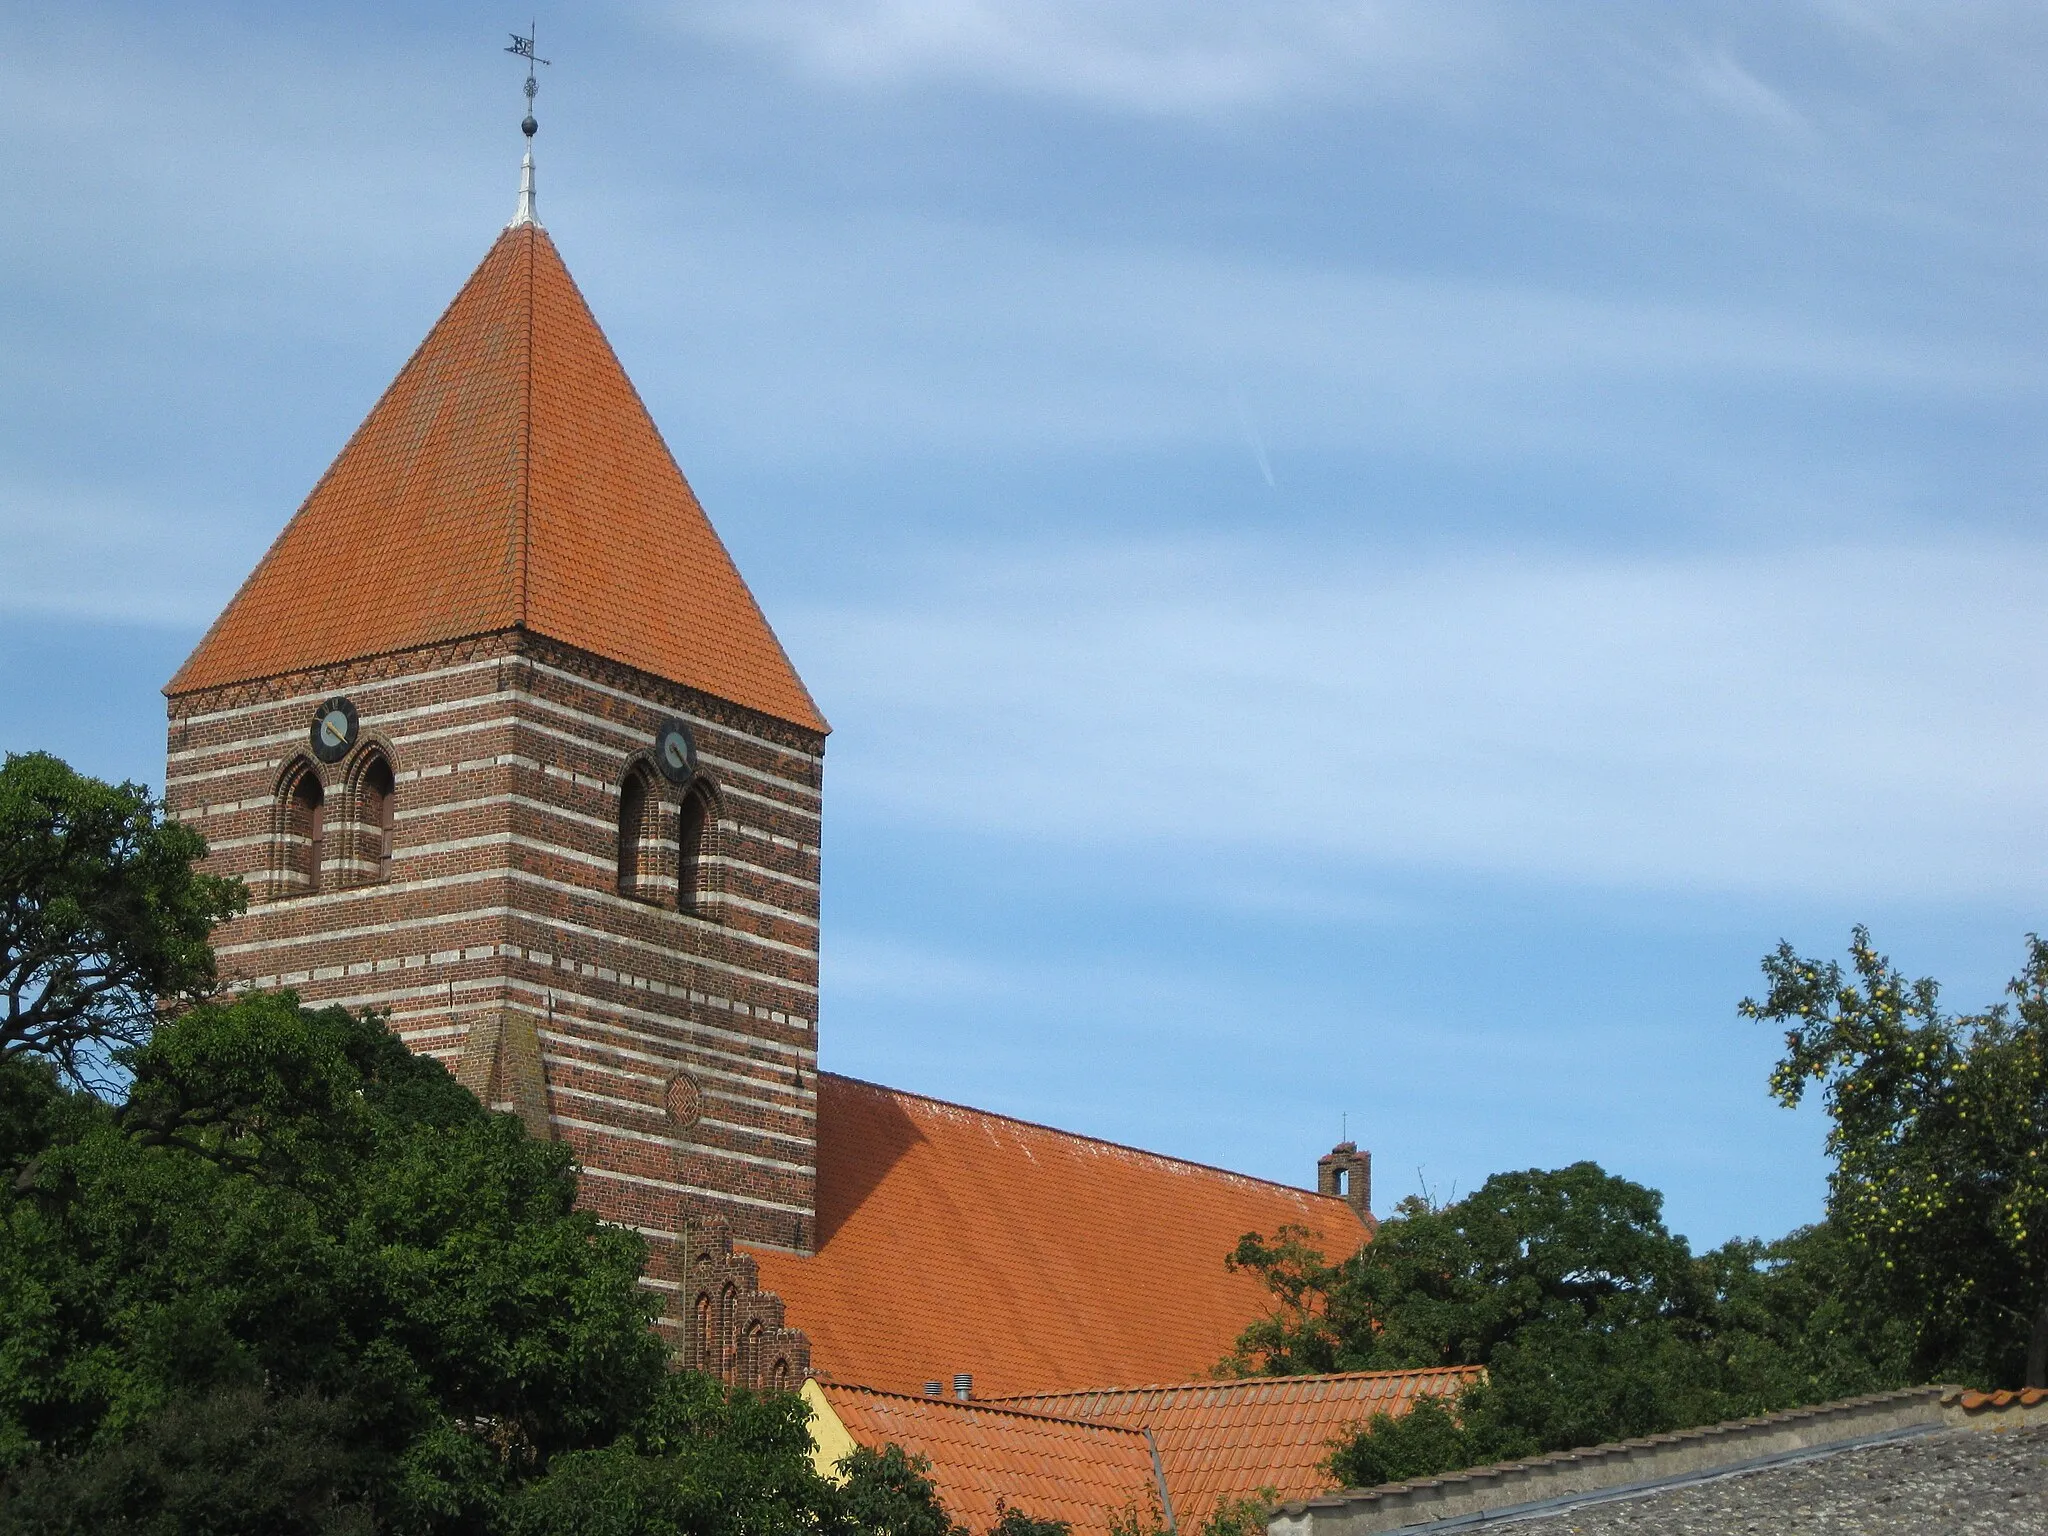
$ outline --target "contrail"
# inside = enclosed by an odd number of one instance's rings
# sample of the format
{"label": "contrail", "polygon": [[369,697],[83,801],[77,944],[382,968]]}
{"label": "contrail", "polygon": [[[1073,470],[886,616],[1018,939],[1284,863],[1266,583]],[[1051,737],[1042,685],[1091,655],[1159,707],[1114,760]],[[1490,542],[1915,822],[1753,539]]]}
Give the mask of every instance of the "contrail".
{"label": "contrail", "polygon": [[1268,455],[1261,439],[1251,421],[1248,410],[1241,392],[1233,389],[1232,396],[1240,424],[1249,445],[1252,449],[1259,468],[1269,488],[1275,488],[1276,484]]}

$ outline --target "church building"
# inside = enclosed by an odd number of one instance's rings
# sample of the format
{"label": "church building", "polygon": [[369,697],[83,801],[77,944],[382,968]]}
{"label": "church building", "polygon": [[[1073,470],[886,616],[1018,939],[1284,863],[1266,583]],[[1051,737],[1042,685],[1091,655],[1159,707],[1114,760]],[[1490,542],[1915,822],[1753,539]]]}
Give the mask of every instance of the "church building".
{"label": "church building", "polygon": [[253,902],[215,936],[223,974],[240,985],[295,989],[307,1003],[383,1011],[409,1048],[440,1060],[484,1101],[574,1149],[587,1207],[644,1235],[668,1333],[682,1360],[739,1383],[969,1400],[1085,1394],[1205,1378],[1268,1301],[1260,1283],[1223,1263],[1241,1233],[1304,1226],[1333,1254],[1352,1251],[1370,1231],[1370,1157],[1346,1142],[1319,1161],[1313,1187],[1290,1187],[821,1071],[819,1001],[820,834],[828,725],[679,468],[534,210],[530,158],[518,212],[168,686],[168,806],[208,840],[208,871],[243,877]]}

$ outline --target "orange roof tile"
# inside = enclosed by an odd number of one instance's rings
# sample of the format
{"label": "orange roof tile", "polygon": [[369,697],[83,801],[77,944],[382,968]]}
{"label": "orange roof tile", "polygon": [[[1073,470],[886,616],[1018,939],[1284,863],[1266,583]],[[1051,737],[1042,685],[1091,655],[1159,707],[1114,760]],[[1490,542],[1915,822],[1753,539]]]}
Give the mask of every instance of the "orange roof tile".
{"label": "orange roof tile", "polygon": [[1965,1412],[1974,1413],[1987,1407],[2005,1409],[2017,1404],[2025,1408],[2032,1408],[2048,1400],[2048,1390],[2037,1388],[1990,1390],[1964,1390],[1957,1399]]}
{"label": "orange roof tile", "polygon": [[1246,1325],[1267,1311],[1269,1296],[1255,1276],[1227,1271],[1224,1260],[1244,1232],[1295,1224],[1319,1233],[1331,1254],[1350,1253],[1368,1234],[1355,1211],[1338,1199],[829,1074],[818,1077],[818,1241],[815,1256],[754,1249],[763,1288],[783,1296],[790,1324],[810,1336],[814,1368],[826,1378],[913,1393],[925,1381],[970,1371],[980,1397],[1078,1388],[1095,1382],[1184,1381],[1217,1365]]}
{"label": "orange roof tile", "polygon": [[171,695],[519,626],[792,723],[822,731],[827,727],[688,485],[547,234],[534,224],[508,227],[167,688]]}
{"label": "orange roof tile", "polygon": [[998,1520],[998,1499],[1035,1518],[1068,1521],[1078,1533],[1107,1533],[1119,1514],[1145,1515],[1157,1501],[1157,1484],[1150,1445],[1141,1431],[947,1399],[889,1393],[821,1382],[817,1388],[853,1441],[877,1450],[892,1442],[930,1461],[930,1476],[951,1518],[976,1532],[985,1531]]}
{"label": "orange roof tile", "polygon": [[1277,1502],[1310,1497],[1335,1486],[1322,1467],[1334,1439],[1348,1434],[1378,1412],[1400,1417],[1420,1395],[1451,1397],[1485,1375],[1480,1367],[1451,1367],[1398,1372],[1361,1372],[1026,1395],[1003,1399],[1007,1405],[1045,1413],[1150,1430],[1155,1437],[1176,1515],[1192,1530],[1221,1501],[1273,1489]]}

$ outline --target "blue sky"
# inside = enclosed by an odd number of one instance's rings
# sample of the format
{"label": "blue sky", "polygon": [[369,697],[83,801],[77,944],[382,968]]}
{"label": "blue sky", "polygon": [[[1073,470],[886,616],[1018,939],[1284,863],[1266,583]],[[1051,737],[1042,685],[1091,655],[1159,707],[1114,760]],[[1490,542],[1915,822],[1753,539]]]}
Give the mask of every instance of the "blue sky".
{"label": "blue sky", "polygon": [[[836,730],[828,755],[823,1055],[833,1069],[1295,1182],[1345,1126],[1376,1154],[1379,1208],[1424,1185],[1442,1199],[1501,1169],[1589,1158],[1666,1190],[1672,1223],[1701,1242],[1781,1231],[1820,1212],[1824,1121],[1767,1100],[1774,1037],[1734,1014],[1776,940],[1836,953],[1854,921],[1963,1008],[1991,1000],[2037,926],[2048,863],[2043,394],[2048,12],[2022,4],[1549,5],[1343,0],[694,0],[542,15],[541,214]],[[525,16],[474,6],[4,6],[0,63],[7,141],[0,265],[0,747],[52,747],[94,773],[161,779],[161,686],[512,212],[519,69],[499,48]]]}

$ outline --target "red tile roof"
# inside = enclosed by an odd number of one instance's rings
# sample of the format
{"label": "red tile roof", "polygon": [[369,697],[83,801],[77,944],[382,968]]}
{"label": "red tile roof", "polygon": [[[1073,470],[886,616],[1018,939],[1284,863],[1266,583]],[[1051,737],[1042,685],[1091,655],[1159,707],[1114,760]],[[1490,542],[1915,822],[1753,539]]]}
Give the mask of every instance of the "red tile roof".
{"label": "red tile roof", "polygon": [[1480,1367],[1453,1367],[1397,1372],[1361,1372],[1028,1395],[1004,1399],[1007,1405],[1045,1413],[1150,1430],[1156,1439],[1173,1505],[1184,1529],[1195,1529],[1218,1502],[1272,1489],[1277,1502],[1310,1497],[1335,1486],[1322,1467],[1334,1439],[1348,1434],[1378,1412],[1400,1417],[1420,1395],[1451,1397],[1485,1375]]}
{"label": "red tile roof", "polygon": [[165,691],[172,695],[519,626],[809,729],[827,728],[545,232],[531,224],[508,227]]}
{"label": "red tile roof", "polygon": [[1965,1390],[1956,1399],[1965,1413],[1975,1413],[1987,1408],[2006,1409],[2016,1404],[2024,1408],[2032,1408],[2048,1401],[2048,1390],[2037,1388],[2024,1388],[1993,1391]]}
{"label": "red tile roof", "polygon": [[1035,1518],[1064,1520],[1085,1536],[1105,1536],[1119,1515],[1147,1515],[1158,1499],[1150,1444],[1140,1431],[973,1403],[875,1391],[867,1388],[819,1382],[819,1390],[853,1441],[878,1450],[891,1443],[929,1460],[931,1479],[952,1518],[978,1534],[998,1520],[998,1499]]}
{"label": "red tile roof", "polygon": [[1224,1260],[1242,1234],[1294,1224],[1316,1231],[1331,1255],[1353,1252],[1368,1230],[1343,1200],[829,1074],[818,1078],[818,1250],[812,1257],[755,1249],[762,1287],[783,1296],[790,1325],[809,1334],[814,1368],[827,1379],[915,1393],[925,1381],[971,1372],[979,1397],[1073,1389],[1103,1382],[1184,1381],[1214,1368],[1249,1322],[1267,1312],[1269,1297],[1255,1276],[1227,1271]]}

